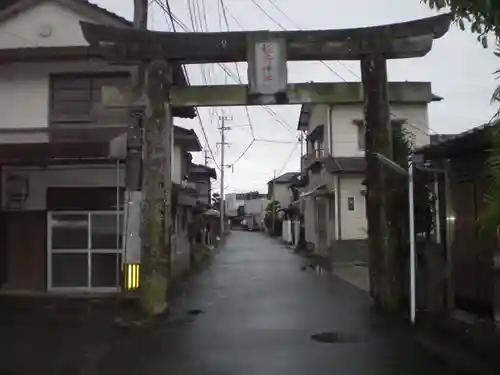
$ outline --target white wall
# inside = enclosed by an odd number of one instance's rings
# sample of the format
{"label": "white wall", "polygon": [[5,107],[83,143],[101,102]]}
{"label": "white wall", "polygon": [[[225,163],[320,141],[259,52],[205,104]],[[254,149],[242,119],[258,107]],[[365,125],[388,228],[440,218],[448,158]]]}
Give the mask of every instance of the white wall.
{"label": "white wall", "polygon": [[[172,162],[171,174],[172,182],[180,184],[182,175],[182,151],[180,146],[174,144],[174,131],[172,128],[172,136],[171,140],[172,144],[171,151],[171,164]],[[127,135],[124,133],[119,136],[114,138],[110,143],[110,156],[117,159],[125,159],[127,150]],[[12,136],[12,133],[4,134],[0,133],[0,145],[6,139],[2,136]],[[26,136],[26,134],[19,134],[18,132],[17,136],[20,142],[23,135]],[[30,133],[30,137],[34,135]]]}
{"label": "white wall", "polygon": [[[319,104],[313,106],[310,117],[308,128],[308,134],[310,134],[318,125],[322,125],[327,126],[328,110],[329,105]],[[306,141],[306,151],[309,152],[309,145]],[[325,142],[323,147],[327,147],[327,143]],[[326,133],[325,136],[326,139]]]}
{"label": "white wall", "polygon": [[180,147],[178,146],[174,146],[173,149],[171,163],[172,161],[172,175],[171,173],[172,182],[177,183],[181,183],[182,177],[181,167],[182,163],[181,164],[182,158],[182,151]]}
{"label": "white wall", "polygon": [[[96,62],[86,61],[84,62],[37,63],[17,63],[0,66],[0,111],[2,118],[0,128],[46,128],[48,119],[49,79],[49,73],[64,73],[127,70],[131,67],[108,66],[105,62]],[[30,47],[44,47],[83,46],[88,45],[84,39],[80,28],[79,21],[103,22],[103,19],[95,14],[86,16],[64,7],[54,1],[45,1],[0,24],[0,49]],[[0,142],[15,142],[20,138],[27,141],[32,139],[45,141],[46,136],[42,134],[29,134],[20,135],[1,134]],[[40,32],[49,26],[52,30],[48,37],[41,36]],[[108,23],[117,26],[116,22],[109,19]]]}
{"label": "white wall", "polygon": [[225,194],[224,200],[224,204],[225,210],[227,216],[236,216],[236,212],[238,205],[237,207],[236,194],[234,193],[227,193],[229,194]]}
{"label": "white wall", "polygon": [[35,128],[47,128],[48,124],[49,96],[49,74],[55,73],[95,72],[102,71],[129,71],[130,67],[109,66],[103,62],[98,63],[84,62],[63,62],[59,63],[19,63],[10,65],[0,66],[0,112],[2,116],[0,123],[0,129]]}
{"label": "white wall", "polygon": [[29,195],[25,203],[24,210],[46,210],[46,189],[49,187],[115,187],[118,179],[120,186],[124,186],[124,171],[121,167],[118,177],[116,169],[112,167],[96,166],[78,167],[78,170],[70,166],[65,167],[31,168],[2,167],[2,202],[6,203],[5,194],[5,182],[9,174],[22,174],[27,176],[29,180]]}
{"label": "white wall", "polygon": [[[45,1],[40,4],[35,6],[8,20],[0,26],[0,48],[44,47],[65,46],[82,46],[87,45],[80,28],[79,21],[91,21],[91,19],[78,14],[73,11],[63,7],[59,4],[53,1]],[[43,36],[42,32],[51,29],[48,36]]]}
{"label": "white wall", "polygon": [[[340,105],[334,106],[331,112],[331,132],[325,131],[324,147],[328,150],[328,146],[331,142],[333,146],[331,154],[338,157],[343,157],[364,156],[364,151],[358,150],[358,126],[352,121],[363,119],[363,105]],[[397,117],[390,116],[394,118],[406,120],[408,124],[405,124],[404,129],[414,136],[415,146],[421,146],[429,143],[428,117],[427,104],[423,103],[419,104],[391,105],[391,113]],[[331,137],[331,141],[329,141],[327,134]]]}
{"label": "white wall", "polygon": [[[340,200],[341,222],[341,239],[344,240],[363,239],[367,238],[366,202],[365,197],[361,192],[366,188],[361,184],[364,178],[363,176],[353,177],[342,176],[340,180]],[[348,211],[348,197],[354,197],[354,211]]]}
{"label": "white wall", "polygon": [[288,184],[281,184],[277,183],[279,184],[274,184],[274,200],[278,201],[280,204],[280,208],[285,208],[289,206],[292,202],[292,193],[290,189]]}
{"label": "white wall", "polygon": [[245,212],[246,214],[259,215],[263,215],[267,206],[269,202],[267,199],[256,199],[248,200],[244,202]]}

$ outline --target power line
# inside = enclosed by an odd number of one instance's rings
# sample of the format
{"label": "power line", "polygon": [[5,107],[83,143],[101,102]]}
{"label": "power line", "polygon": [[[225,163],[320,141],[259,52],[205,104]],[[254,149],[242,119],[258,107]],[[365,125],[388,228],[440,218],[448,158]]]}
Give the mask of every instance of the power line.
{"label": "power line", "polygon": [[290,153],[287,157],[283,165],[278,173],[278,175],[281,175],[286,167],[291,158],[296,150],[299,144],[298,142],[295,142],[295,144]]}
{"label": "power line", "polygon": [[[163,11],[166,18],[168,16],[172,26],[173,31],[176,32],[176,23],[180,27],[185,31],[189,30],[173,13],[169,4],[169,0],[165,0],[165,4],[162,3],[161,0],[153,0]],[[217,169],[221,170],[221,168],[218,164],[213,150],[210,145],[203,123],[201,116],[197,107],[194,108],[197,118],[207,147],[212,157],[212,159]],[[189,77],[185,66],[183,66],[183,71],[187,81],[188,85],[190,85]]]}
{"label": "power line", "polygon": [[[252,135],[252,140],[245,150],[239,155],[231,165],[234,166],[245,155],[255,142],[282,143],[286,144],[292,142],[256,139],[254,133],[253,126],[247,105],[245,109]],[[165,5],[161,4],[158,0],[154,0],[170,18],[173,27],[177,24],[182,29],[187,32],[189,29],[171,10],[167,0],[165,0]],[[284,119],[280,119],[275,111],[266,106],[262,106],[269,115],[275,118],[275,121],[287,130],[293,132],[295,132]],[[217,165],[216,159],[213,151],[210,146],[207,135],[204,128],[199,111],[195,108],[198,120],[200,124],[207,147],[217,167],[220,171],[221,167]],[[222,14],[226,27],[229,32],[229,23],[226,15],[229,14],[237,23],[241,27],[235,16],[231,14],[223,0],[219,0]],[[243,84],[237,63],[235,65],[238,77],[235,77],[233,73],[225,66],[223,64],[219,63],[220,68],[230,77],[236,82]],[[197,22],[193,19],[197,16],[195,7],[188,3],[188,6],[192,25],[195,30],[197,29]],[[202,77],[206,84],[207,78],[203,71]]]}
{"label": "power line", "polygon": [[256,142],[274,143],[279,144],[293,144],[297,142],[293,141],[295,142],[289,141],[271,140],[268,139],[255,139]]}
{"label": "power line", "polygon": [[[261,11],[265,16],[277,25],[283,30],[287,29],[267,12],[258,4],[256,0],[251,0]],[[294,21],[290,19],[282,9],[278,6],[274,0],[267,0],[274,8],[288,19],[298,30],[303,30]],[[428,125],[420,123],[420,124],[427,128],[429,132],[427,133],[423,130],[417,126],[407,121],[404,122],[408,125],[427,136],[429,136],[431,131],[436,134],[438,133],[431,128]],[[348,82],[345,78],[328,65],[325,61],[319,59],[319,62],[344,82]],[[361,80],[361,78],[345,64],[340,61],[336,62],[341,65],[345,68],[358,79]],[[404,120],[392,112],[390,110],[390,115],[394,118],[400,120]]]}
{"label": "power line", "polygon": [[273,18],[270,14],[266,12],[262,6],[255,0],[251,0],[267,17],[277,25],[284,30],[285,30],[285,27]]}
{"label": "power line", "polygon": [[249,150],[255,142],[257,140],[253,139],[252,139],[248,146],[245,149],[235,160],[234,162],[229,165],[232,167],[234,167],[234,164],[236,164]]}
{"label": "power line", "polygon": [[[277,122],[282,126],[289,131],[294,132],[292,128],[285,119],[279,117],[276,112],[272,110],[267,106],[261,105],[268,114],[275,118],[276,123]],[[241,78],[235,77],[231,71],[221,63],[217,63],[218,66],[231,78],[237,83],[243,84]],[[188,26],[181,21],[172,11],[171,14],[172,18],[177,25],[186,32],[190,32],[191,31]],[[165,6],[158,0],[153,0],[166,12],[168,11]],[[234,15],[229,11],[228,7],[224,3],[227,14],[228,14],[234,18]]]}
{"label": "power line", "polygon": [[[230,28],[227,16],[226,9],[227,8],[224,2],[224,0],[219,0],[220,6],[221,6],[221,10],[226,27],[227,31],[230,31]],[[245,108],[246,116],[250,126],[251,135],[254,140],[255,137],[254,130],[248,108],[248,106],[243,107]],[[242,83],[241,75],[239,71],[238,63],[234,62],[238,78],[238,80]]]}

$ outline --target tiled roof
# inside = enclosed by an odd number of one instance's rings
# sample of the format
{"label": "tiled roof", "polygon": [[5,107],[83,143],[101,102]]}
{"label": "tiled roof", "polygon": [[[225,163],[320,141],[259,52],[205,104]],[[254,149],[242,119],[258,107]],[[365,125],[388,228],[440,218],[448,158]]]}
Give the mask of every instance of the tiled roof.
{"label": "tiled roof", "polygon": [[216,179],[217,177],[217,175],[215,169],[208,166],[207,166],[200,164],[191,163],[189,166],[189,167],[190,172],[193,172],[200,173],[200,172],[208,174],[211,178]]}
{"label": "tiled roof", "polygon": [[432,145],[437,144],[452,138],[456,136],[456,134],[431,134],[430,137],[430,144]]}
{"label": "tiled roof", "polygon": [[277,184],[282,184],[294,182],[296,177],[301,173],[298,172],[288,172],[284,174],[275,178],[275,179],[269,181],[268,183],[272,183],[273,181]]}
{"label": "tiled roof", "polygon": [[500,127],[500,122],[492,122],[471,129],[455,135],[447,135],[430,144],[422,147],[416,150],[417,153],[421,153],[429,157],[446,156],[450,156],[456,154],[462,154],[486,147],[490,139],[488,132],[495,128]]}
{"label": "tiled roof", "polygon": [[[0,20],[4,20],[14,14],[22,11],[25,9],[35,5],[44,0],[0,0]],[[123,23],[131,27],[133,26],[132,22],[102,7],[87,0],[58,0],[62,3],[69,2],[88,7],[96,11],[101,13],[106,16],[111,17],[122,23]]]}
{"label": "tiled roof", "polygon": [[[131,26],[133,26],[133,23],[129,20],[121,16],[102,7],[87,0],[76,0],[85,3],[92,8],[118,20]],[[74,1],[76,1],[75,0],[71,0]]]}

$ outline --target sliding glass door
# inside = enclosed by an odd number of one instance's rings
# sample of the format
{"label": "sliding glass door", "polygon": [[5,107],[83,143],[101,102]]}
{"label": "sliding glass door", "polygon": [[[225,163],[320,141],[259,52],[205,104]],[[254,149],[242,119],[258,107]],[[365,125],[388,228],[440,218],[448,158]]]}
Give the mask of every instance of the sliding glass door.
{"label": "sliding glass door", "polygon": [[123,212],[111,211],[59,211],[48,213],[48,290],[100,291],[105,292],[118,291],[120,287],[123,247]]}

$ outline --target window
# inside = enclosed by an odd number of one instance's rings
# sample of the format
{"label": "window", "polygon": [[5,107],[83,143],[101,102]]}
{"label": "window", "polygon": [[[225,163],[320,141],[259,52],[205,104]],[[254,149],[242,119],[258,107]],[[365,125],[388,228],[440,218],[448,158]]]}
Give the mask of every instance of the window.
{"label": "window", "polygon": [[123,219],[123,213],[109,212],[104,213],[53,213],[51,216],[51,249],[68,251],[75,250],[120,250],[123,246],[122,232],[124,224]]}
{"label": "window", "polygon": [[87,214],[54,214],[52,217],[52,249],[57,250],[79,250],[88,249],[89,245],[88,230],[89,220]]}
{"label": "window", "polygon": [[362,151],[365,150],[365,144],[366,128],[363,120],[354,120],[353,122],[357,127],[357,136],[358,150]]}
{"label": "window", "polygon": [[124,224],[122,212],[109,211],[102,212],[53,212],[49,214],[50,256],[50,287],[74,287],[87,289],[92,288],[109,288],[116,289],[119,285],[123,246],[123,230]]}
{"label": "window", "polygon": [[351,212],[355,211],[355,197],[348,197],[347,200],[347,210]]}
{"label": "window", "polygon": [[[353,120],[353,125],[354,123],[357,127],[357,138],[358,150],[363,151],[365,150],[366,146],[366,128],[364,120]],[[408,120],[400,119],[391,119],[391,127],[398,127],[401,129],[404,124]]]}
{"label": "window", "polygon": [[123,215],[110,214],[106,213],[107,214],[91,214],[91,226],[90,230],[91,238],[91,249],[97,249],[101,250],[110,249],[121,249],[123,239],[121,235],[121,228],[123,228]]}
{"label": "window", "polygon": [[68,74],[52,75],[50,78],[51,85],[50,90],[51,99],[50,104],[50,120],[51,124],[64,124],[87,123],[92,122],[91,114],[93,105],[101,102],[101,88],[104,86],[123,86],[129,83],[129,74],[125,72],[110,72],[108,73],[78,74]]}

